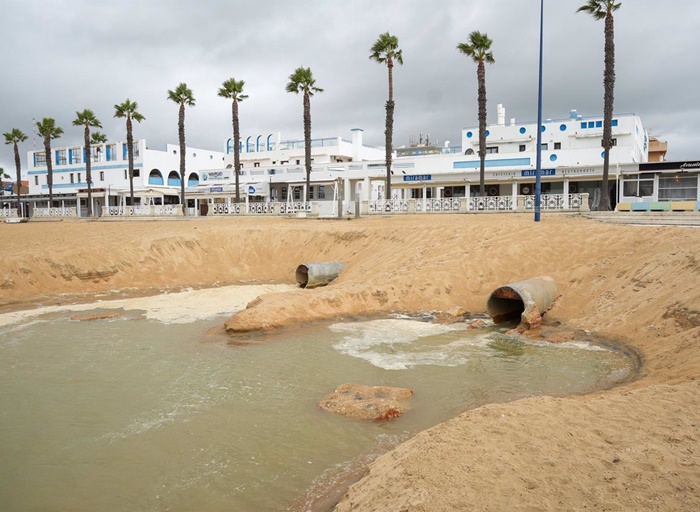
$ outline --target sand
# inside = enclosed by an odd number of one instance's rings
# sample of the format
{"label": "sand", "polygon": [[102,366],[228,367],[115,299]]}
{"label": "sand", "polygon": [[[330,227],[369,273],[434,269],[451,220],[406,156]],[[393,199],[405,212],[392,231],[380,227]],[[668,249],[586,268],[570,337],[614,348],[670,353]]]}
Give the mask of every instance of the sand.
{"label": "sand", "polygon": [[71,221],[0,226],[0,311],[39,305],[55,305],[186,287],[196,288],[232,284],[293,284],[295,266],[308,261],[344,261],[348,266],[330,286],[311,290],[298,289],[268,294],[225,322],[230,333],[280,328],[301,323],[390,311],[458,310],[484,313],[487,295],[499,285],[544,274],[556,279],[561,295],[545,318],[545,326],[560,324],[570,330],[585,330],[622,344],[640,355],[642,365],[638,379],[602,393],[564,398],[538,397],[474,409],[422,433],[376,460],[336,506],[338,511],[537,510],[700,510],[700,229],[611,225],[576,216],[547,214],[535,225],[530,215],[500,214],[496,215],[437,215],[349,220],[262,219],[208,219],[163,222],[101,222]]}

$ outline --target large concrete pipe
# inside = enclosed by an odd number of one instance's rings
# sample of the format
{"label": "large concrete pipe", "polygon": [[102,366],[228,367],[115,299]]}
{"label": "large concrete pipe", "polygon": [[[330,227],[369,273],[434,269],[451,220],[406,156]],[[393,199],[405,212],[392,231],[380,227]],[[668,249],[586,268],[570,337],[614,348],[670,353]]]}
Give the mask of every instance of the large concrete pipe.
{"label": "large concrete pipe", "polygon": [[553,278],[544,276],[502,286],[492,292],[487,302],[487,311],[496,323],[520,317],[521,326],[528,328],[538,327],[542,322],[542,316],[551,306],[557,295],[557,285]]}
{"label": "large concrete pipe", "polygon": [[322,263],[308,263],[299,265],[296,270],[296,280],[301,288],[313,288],[326,285],[336,278],[340,272],[344,269],[346,263],[336,262],[324,262]]}

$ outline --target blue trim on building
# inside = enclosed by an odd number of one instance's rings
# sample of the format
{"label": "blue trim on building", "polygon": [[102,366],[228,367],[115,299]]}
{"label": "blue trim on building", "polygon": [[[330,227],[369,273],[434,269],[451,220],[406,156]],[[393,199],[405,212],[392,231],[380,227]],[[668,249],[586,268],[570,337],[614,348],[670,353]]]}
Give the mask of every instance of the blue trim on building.
{"label": "blue trim on building", "polygon": [[[531,158],[512,158],[510,159],[487,159],[485,162],[485,167],[496,167],[519,166],[526,166],[531,164]],[[469,161],[453,162],[453,169],[474,169],[480,167],[480,160],[475,160],[473,161]]]}
{"label": "blue trim on building", "polygon": [[[58,184],[53,184],[53,188],[55,189],[59,188],[63,189],[68,188],[87,188],[87,182],[83,182],[85,183],[80,183]],[[42,185],[41,188],[47,190],[48,190],[48,185]]]}
{"label": "blue trim on building", "polygon": [[[53,168],[53,174],[61,173],[85,171],[87,167],[83,166],[81,167],[65,168],[57,169]],[[98,170],[119,169],[124,168],[125,165],[110,165],[98,166],[92,165],[91,168],[92,171]],[[46,170],[41,171],[28,171],[28,175],[45,175],[49,172]],[[143,168],[143,163],[135,163],[133,168]],[[128,168],[128,163],[126,165]]]}

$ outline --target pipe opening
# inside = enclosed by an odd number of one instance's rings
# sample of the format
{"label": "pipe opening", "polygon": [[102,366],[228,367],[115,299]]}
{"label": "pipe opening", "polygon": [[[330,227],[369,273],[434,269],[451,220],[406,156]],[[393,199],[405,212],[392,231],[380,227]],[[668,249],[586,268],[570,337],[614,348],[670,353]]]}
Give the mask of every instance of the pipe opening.
{"label": "pipe opening", "polygon": [[525,309],[523,300],[517,292],[508,286],[504,286],[494,291],[488,300],[487,305],[487,309],[495,323],[501,323],[516,320],[520,320],[521,316]]}
{"label": "pipe opening", "polygon": [[308,267],[302,264],[297,267],[296,272],[296,281],[300,286],[301,288],[305,288],[308,283]]}

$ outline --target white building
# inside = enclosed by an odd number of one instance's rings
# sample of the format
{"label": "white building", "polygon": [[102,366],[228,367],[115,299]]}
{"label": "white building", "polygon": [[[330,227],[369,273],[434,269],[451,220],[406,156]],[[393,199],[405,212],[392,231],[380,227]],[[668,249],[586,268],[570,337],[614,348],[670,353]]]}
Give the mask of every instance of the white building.
{"label": "white building", "polygon": [[[180,183],[179,162],[179,145],[167,144],[165,151],[148,149],[145,138],[134,142],[134,185],[135,205],[156,204],[162,205],[179,204]],[[126,205],[130,202],[129,196],[130,186],[129,182],[127,144],[124,140],[91,146],[91,163],[93,210],[98,216],[102,207]],[[66,208],[75,208],[79,199],[81,206],[78,216],[86,215],[87,207],[87,180],[85,163],[86,153],[84,146],[52,148],[52,166],[54,203],[51,207]],[[45,150],[28,151],[28,161],[23,173],[28,179],[30,208],[48,206],[48,175]],[[188,147],[186,157],[186,186],[198,185],[200,169],[224,165],[224,153]]]}
{"label": "white building", "polygon": [[[603,163],[602,134],[602,117],[582,117],[575,110],[565,119],[547,119],[540,128],[542,132],[542,193],[563,196],[573,193],[588,193],[590,206],[595,209],[600,201]],[[480,160],[478,156],[478,128],[465,128],[462,132],[462,147],[417,146],[397,148],[392,167],[392,191],[395,200],[475,197],[479,195]],[[518,196],[533,196],[535,183],[537,127],[535,123],[505,122],[505,109],[498,105],[498,123],[488,126],[485,177],[487,197],[508,197],[504,202],[515,207]],[[341,156],[342,139],[318,139],[333,142],[331,152],[318,143],[314,146],[311,196],[313,200],[337,200],[339,192],[342,200],[347,203],[359,196],[362,201],[377,201],[383,199],[386,177],[383,149],[358,152],[358,144],[348,145]],[[252,185],[254,191],[269,190],[269,195],[254,193],[255,199],[263,201],[300,201],[304,196],[303,141],[274,142],[268,137],[244,139],[248,149],[241,154],[242,167],[240,181],[244,192]],[[639,117],[632,113],[613,117],[613,146],[610,157],[610,193],[613,206],[619,198],[617,176],[638,172],[640,164],[647,161],[648,136]],[[221,171],[222,183],[231,183],[232,155],[226,155],[229,171]],[[362,133],[354,130],[353,137]]]}

